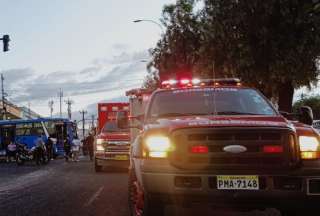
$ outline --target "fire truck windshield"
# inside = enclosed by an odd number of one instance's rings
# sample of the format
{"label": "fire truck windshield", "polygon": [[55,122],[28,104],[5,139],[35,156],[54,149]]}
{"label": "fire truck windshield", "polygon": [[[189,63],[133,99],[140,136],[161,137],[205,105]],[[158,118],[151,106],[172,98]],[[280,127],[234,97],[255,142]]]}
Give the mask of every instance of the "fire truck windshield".
{"label": "fire truck windshield", "polygon": [[166,91],[162,91],[155,94],[151,102],[151,105],[148,114],[148,118],[154,119],[155,118],[180,116],[199,115],[277,115],[274,109],[261,94],[256,91],[256,90],[244,88],[230,88],[222,87],[220,88],[205,88],[181,89]]}
{"label": "fire truck windshield", "polygon": [[108,133],[119,132],[127,132],[130,130],[126,129],[122,129],[118,128],[116,122],[114,121],[109,121],[111,122],[107,122],[104,126],[102,130],[102,132]]}

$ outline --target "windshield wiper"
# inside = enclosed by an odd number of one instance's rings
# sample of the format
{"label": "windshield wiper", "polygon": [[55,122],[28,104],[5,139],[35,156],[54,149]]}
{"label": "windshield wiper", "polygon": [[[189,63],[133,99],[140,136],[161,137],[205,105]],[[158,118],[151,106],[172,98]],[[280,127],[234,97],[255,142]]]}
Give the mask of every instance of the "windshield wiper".
{"label": "windshield wiper", "polygon": [[221,111],[216,113],[219,115],[263,115],[261,114],[255,113],[245,112],[229,111]]}
{"label": "windshield wiper", "polygon": [[162,113],[164,114],[160,114],[156,116],[153,117],[174,117],[178,116],[176,117],[181,116],[191,116],[206,115],[210,115],[207,113]]}

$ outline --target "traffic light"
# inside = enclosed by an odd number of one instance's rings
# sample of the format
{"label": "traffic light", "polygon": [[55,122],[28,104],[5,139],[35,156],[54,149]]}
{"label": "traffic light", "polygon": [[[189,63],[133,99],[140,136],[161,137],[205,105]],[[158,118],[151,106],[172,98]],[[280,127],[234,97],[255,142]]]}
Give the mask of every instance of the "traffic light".
{"label": "traffic light", "polygon": [[3,51],[5,52],[9,51],[9,43],[10,39],[9,35],[3,35],[3,39],[2,37],[3,43]]}

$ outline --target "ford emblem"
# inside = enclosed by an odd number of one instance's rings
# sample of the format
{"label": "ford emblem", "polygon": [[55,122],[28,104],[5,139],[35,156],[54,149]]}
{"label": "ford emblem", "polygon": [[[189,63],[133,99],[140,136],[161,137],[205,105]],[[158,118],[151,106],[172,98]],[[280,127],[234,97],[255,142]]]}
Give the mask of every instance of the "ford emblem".
{"label": "ford emblem", "polygon": [[246,152],[247,150],[248,149],[244,146],[240,145],[228,145],[230,146],[225,146],[223,149],[225,152],[232,153],[236,154]]}

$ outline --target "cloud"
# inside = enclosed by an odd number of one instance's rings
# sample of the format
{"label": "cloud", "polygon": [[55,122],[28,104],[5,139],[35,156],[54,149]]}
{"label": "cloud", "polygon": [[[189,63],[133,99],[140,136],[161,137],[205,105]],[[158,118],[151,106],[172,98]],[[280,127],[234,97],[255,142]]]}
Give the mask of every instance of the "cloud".
{"label": "cloud", "polygon": [[118,55],[113,56],[110,60],[110,58],[98,58],[93,61],[93,64],[97,65],[106,64],[120,64],[127,63],[135,61],[139,62],[144,60],[148,60],[150,58],[149,54],[147,50],[138,52],[131,53],[123,52]]}
{"label": "cloud", "polygon": [[121,43],[117,43],[115,44],[111,47],[115,50],[127,50],[131,47],[127,44]]}
{"label": "cloud", "polygon": [[77,98],[82,101],[86,101],[87,104],[80,105],[84,107],[88,104],[95,104],[99,101],[106,101],[112,98],[116,99],[123,95],[126,90],[141,86],[146,73],[146,65],[140,60],[148,58],[147,51],[129,53],[123,52],[121,55],[115,56],[110,59],[102,58],[97,62],[78,71],[55,71],[47,74],[37,75],[34,70],[29,68],[6,70],[4,75],[7,82],[6,86],[7,92],[12,92],[9,99],[15,102],[24,103],[31,101],[35,110],[38,104],[42,104],[46,106],[47,102],[50,98],[57,97],[57,93],[61,87],[66,96]]}

